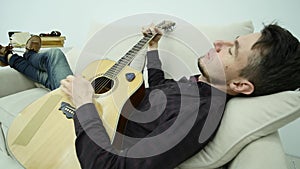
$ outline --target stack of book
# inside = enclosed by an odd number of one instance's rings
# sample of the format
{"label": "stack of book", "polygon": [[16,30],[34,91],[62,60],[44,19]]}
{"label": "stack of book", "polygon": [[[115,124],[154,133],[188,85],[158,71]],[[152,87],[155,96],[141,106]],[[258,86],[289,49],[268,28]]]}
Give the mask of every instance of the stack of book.
{"label": "stack of book", "polygon": [[42,43],[42,48],[47,48],[58,47],[62,47],[64,46],[64,42],[66,38],[65,36],[43,36],[45,37],[41,37]]}
{"label": "stack of book", "polygon": [[[31,36],[32,35],[28,32],[9,32],[9,37],[10,43],[13,47],[18,48],[23,48],[25,47],[28,40]],[[40,47],[44,48],[61,47],[65,46],[64,45],[64,42],[66,38],[65,36],[42,36],[41,38],[42,46]]]}

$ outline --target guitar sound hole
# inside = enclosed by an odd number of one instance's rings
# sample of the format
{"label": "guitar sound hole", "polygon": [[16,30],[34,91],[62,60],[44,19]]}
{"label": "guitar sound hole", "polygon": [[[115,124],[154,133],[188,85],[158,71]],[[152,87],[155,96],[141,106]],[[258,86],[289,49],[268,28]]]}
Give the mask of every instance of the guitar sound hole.
{"label": "guitar sound hole", "polygon": [[100,77],[96,78],[96,79],[91,82],[93,83],[91,83],[93,87],[96,94],[102,94],[108,91],[112,88],[114,84],[113,80],[110,79],[106,77]]}

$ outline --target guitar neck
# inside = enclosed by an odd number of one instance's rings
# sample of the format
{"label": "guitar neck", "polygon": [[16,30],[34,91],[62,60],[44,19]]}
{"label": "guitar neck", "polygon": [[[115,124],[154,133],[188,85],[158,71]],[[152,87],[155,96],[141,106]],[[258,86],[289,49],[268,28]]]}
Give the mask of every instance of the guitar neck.
{"label": "guitar neck", "polygon": [[154,36],[155,35],[149,34],[148,34],[145,36],[140,40],[122,57],[105,73],[105,77],[106,76],[113,79],[113,78],[117,76],[120,71],[126,66],[130,64],[132,61],[137,55],[150,41]]}
{"label": "guitar neck", "polygon": [[[122,71],[124,67],[130,64],[135,57],[139,52],[142,49],[146,46],[156,34],[154,34],[150,33],[146,35],[137,43],[122,57],[103,75],[111,79],[113,79]],[[165,30],[169,31],[173,30],[175,23],[173,22],[164,21],[156,25],[156,27],[161,28]]]}

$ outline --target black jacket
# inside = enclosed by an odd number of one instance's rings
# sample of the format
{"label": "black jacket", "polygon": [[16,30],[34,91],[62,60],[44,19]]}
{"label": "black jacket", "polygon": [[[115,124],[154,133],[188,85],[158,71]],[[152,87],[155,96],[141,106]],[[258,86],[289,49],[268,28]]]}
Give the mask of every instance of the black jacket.
{"label": "black jacket", "polygon": [[151,51],[147,53],[147,62],[149,88],[146,89],[146,94],[137,109],[131,113],[125,129],[125,136],[123,142],[123,149],[120,151],[115,150],[111,144],[94,105],[88,104],[81,106],[76,112],[74,120],[76,135],[76,149],[78,158],[83,169],[155,169],[159,168],[164,169],[172,169],[201,150],[213,137],[221,120],[227,99],[227,95],[223,92],[203,82],[199,82],[193,77],[190,79],[183,78],[178,81],[164,78],[164,73],[161,69],[161,63],[158,56],[158,51]]}

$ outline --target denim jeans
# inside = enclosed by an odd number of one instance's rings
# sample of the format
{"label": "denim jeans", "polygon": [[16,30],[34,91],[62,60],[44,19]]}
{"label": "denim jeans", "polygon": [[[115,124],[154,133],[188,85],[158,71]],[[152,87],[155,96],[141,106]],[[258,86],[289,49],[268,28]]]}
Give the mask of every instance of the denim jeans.
{"label": "denim jeans", "polygon": [[60,81],[68,76],[73,74],[71,69],[63,52],[59,49],[54,48],[41,52],[37,53],[33,51],[26,51],[22,57],[16,54],[13,54],[9,61],[9,65],[32,80],[36,82],[40,83],[51,90],[57,89],[60,85]]}

